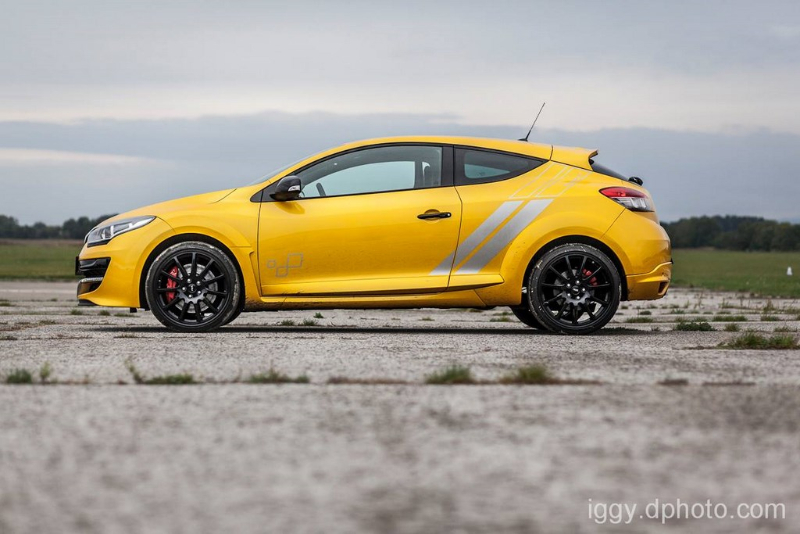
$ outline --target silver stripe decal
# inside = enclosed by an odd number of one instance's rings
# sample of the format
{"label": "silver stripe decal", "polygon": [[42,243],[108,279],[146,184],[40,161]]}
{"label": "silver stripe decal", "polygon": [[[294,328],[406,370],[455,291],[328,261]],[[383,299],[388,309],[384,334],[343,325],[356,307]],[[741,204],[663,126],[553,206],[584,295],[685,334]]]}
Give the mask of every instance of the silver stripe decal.
{"label": "silver stripe decal", "polygon": [[488,242],[462,267],[455,274],[476,274],[488,264],[493,258],[522,232],[527,226],[531,224],[546,207],[551,203],[553,199],[543,199],[539,200],[531,200]]}
{"label": "silver stripe decal", "polygon": [[453,263],[454,252],[451,252],[442,262],[442,263],[433,270],[428,276],[441,276],[443,275],[448,276],[450,275]]}
{"label": "silver stripe decal", "polygon": [[452,253],[438,266],[434,270],[431,274],[435,274],[440,272],[446,268],[449,274],[451,268],[458,265],[520,205],[523,201],[507,201],[502,204],[486,219],[465,239],[463,243],[458,243],[454,263],[452,259]]}

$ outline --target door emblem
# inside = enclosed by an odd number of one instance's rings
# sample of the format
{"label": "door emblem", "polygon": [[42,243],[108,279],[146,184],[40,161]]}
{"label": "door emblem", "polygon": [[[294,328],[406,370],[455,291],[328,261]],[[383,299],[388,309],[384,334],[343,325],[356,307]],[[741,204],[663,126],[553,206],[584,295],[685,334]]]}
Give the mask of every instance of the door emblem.
{"label": "door emblem", "polygon": [[300,269],[303,264],[303,253],[289,253],[285,259],[285,263],[278,265],[278,260],[274,259],[267,260],[266,265],[267,270],[275,270],[275,277],[287,277],[292,269]]}

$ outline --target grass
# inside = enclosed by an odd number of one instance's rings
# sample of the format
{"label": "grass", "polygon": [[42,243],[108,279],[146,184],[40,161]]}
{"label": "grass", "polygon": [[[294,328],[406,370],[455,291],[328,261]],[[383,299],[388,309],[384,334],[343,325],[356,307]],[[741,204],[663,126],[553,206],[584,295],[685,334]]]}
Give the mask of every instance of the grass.
{"label": "grass", "polygon": [[6,377],[5,382],[8,384],[33,384],[33,377],[29,370],[23,369],[15,369],[9,373]]}
{"label": "grass", "polygon": [[658,385],[667,386],[685,386],[689,385],[689,381],[686,379],[678,379],[668,378],[657,383]]}
{"label": "grass", "polygon": [[789,334],[775,334],[768,336],[755,332],[745,332],[739,336],[728,341],[721,343],[719,347],[734,349],[754,349],[767,350],[796,349],[800,348],[796,337]]}
{"label": "grass", "polygon": [[70,315],[77,316],[79,316],[84,315],[83,311],[78,309],[71,309],[70,311]]}
{"label": "grass", "polygon": [[101,310],[98,314],[98,316],[110,316],[111,314],[109,311],[105,310]]}
{"label": "grass", "polygon": [[763,322],[776,322],[781,320],[781,318],[777,316],[773,315],[768,315],[764,314],[766,315],[761,315],[760,320]]}
{"label": "grass", "polygon": [[690,249],[672,250],[675,261],[672,283],[676,286],[691,287],[752,293],[768,296],[800,297],[800,286],[795,275],[791,277],[786,275],[787,266],[800,266],[800,252],[749,252]]}
{"label": "grass", "polygon": [[625,318],[625,323],[653,323],[654,319],[651,317],[646,317],[636,316],[634,317],[630,317],[626,319]]}
{"label": "grass", "polygon": [[725,324],[724,331],[729,332],[738,332],[740,331],[740,327],[738,324],[734,323]]}
{"label": "grass", "polygon": [[649,310],[641,310],[639,313],[640,316],[648,316],[652,315],[652,312]]}
{"label": "grass", "polygon": [[283,320],[278,324],[281,326],[296,326],[296,324],[294,320]]}
{"label": "grass", "polygon": [[718,314],[713,317],[712,321],[717,322],[746,322],[748,319],[743,315]]}
{"label": "grass", "polygon": [[466,367],[457,365],[453,365],[445,369],[426,376],[425,381],[426,384],[440,385],[451,384],[473,384],[476,382],[469,367]]}
{"label": "grass", "polygon": [[312,319],[304,319],[302,322],[302,326],[307,326],[305,327],[314,326],[319,326],[319,324],[316,320]]}
{"label": "grass", "polygon": [[543,365],[530,365],[518,368],[515,373],[509,374],[499,380],[500,383],[507,384],[543,384],[552,383],[554,379]]}
{"label": "grass", "polygon": [[82,247],[81,241],[43,240],[4,240],[0,240],[0,279],[75,280],[74,269],[74,259]]}
{"label": "grass", "polygon": [[247,381],[248,383],[257,384],[269,384],[292,383],[301,383],[306,384],[310,382],[309,378],[307,376],[303,375],[293,378],[287,375],[270,368],[267,373],[252,374]]}
{"label": "grass", "polygon": [[14,341],[18,340],[18,338],[12,335],[4,334],[0,334],[0,341]]}
{"label": "grass", "polygon": [[323,319],[324,317],[322,313],[318,312],[316,312],[314,316],[315,319]]}
{"label": "grass", "polygon": [[341,376],[336,376],[328,379],[326,383],[334,385],[409,385],[408,381],[396,379],[384,378],[366,378],[362,379],[356,378],[352,378]]}
{"label": "grass", "polygon": [[700,331],[704,332],[709,331],[715,331],[711,324],[706,321],[699,321],[693,320],[691,321],[678,321],[674,329],[676,331]]}
{"label": "grass", "polygon": [[431,317],[427,316],[419,319],[419,321],[431,322],[435,320]]}
{"label": "grass", "polygon": [[136,384],[145,385],[183,385],[196,384],[193,375],[184,373],[184,374],[165,375],[147,378],[140,374],[131,361],[126,361],[126,367],[131,374]]}
{"label": "grass", "polygon": [[491,318],[489,322],[501,322],[505,323],[510,322],[514,322],[515,320],[508,316],[501,316],[497,317]]}

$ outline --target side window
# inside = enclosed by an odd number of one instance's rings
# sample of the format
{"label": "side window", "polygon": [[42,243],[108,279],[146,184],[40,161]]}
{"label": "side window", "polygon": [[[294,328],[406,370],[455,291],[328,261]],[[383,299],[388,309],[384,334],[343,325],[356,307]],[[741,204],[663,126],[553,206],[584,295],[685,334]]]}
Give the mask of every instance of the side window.
{"label": "side window", "polygon": [[389,146],[370,148],[339,155],[308,167],[297,174],[301,178],[304,198],[361,194],[434,187],[442,186],[442,148],[431,146],[412,146]]}
{"label": "side window", "polygon": [[492,182],[512,178],[533,170],[545,162],[533,158],[483,150],[457,149],[455,154],[456,178],[457,185],[463,185]]}

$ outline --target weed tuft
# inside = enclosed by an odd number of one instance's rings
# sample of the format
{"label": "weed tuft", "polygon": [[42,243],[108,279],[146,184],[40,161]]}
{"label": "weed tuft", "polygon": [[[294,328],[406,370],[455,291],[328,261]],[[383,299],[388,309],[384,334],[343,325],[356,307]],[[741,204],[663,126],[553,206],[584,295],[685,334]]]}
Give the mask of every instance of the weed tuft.
{"label": "weed tuft", "polygon": [[101,316],[109,316],[112,314],[107,310],[102,310],[96,315]]}
{"label": "weed tuft", "polygon": [[730,323],[725,325],[724,330],[724,331],[729,332],[739,332],[740,330],[740,326],[736,323]]}
{"label": "weed tuft", "polygon": [[357,378],[352,378],[339,376],[328,378],[327,383],[333,385],[409,385],[408,381],[396,379],[384,378],[365,378],[361,379]]}
{"label": "weed tuft", "polygon": [[440,385],[459,384],[474,384],[475,380],[472,375],[470,368],[468,367],[456,365],[453,365],[445,369],[426,376],[425,381],[426,384]]}
{"label": "weed tuft", "polygon": [[315,326],[319,326],[319,324],[316,320],[312,319],[304,319],[302,322],[302,326],[311,327]]}
{"label": "weed tuft", "polygon": [[765,322],[774,322],[782,320],[777,316],[773,315],[768,315],[764,314],[766,315],[761,315],[760,321]]}
{"label": "weed tuft", "polygon": [[508,374],[500,379],[498,383],[505,384],[544,384],[553,383],[554,379],[543,365],[530,365],[521,367],[514,373]]}
{"label": "weed tuft", "polygon": [[179,385],[198,384],[194,379],[193,375],[184,373],[184,374],[165,375],[147,378],[140,374],[139,372],[130,360],[126,360],[126,367],[131,374],[136,384],[143,385]]}
{"label": "weed tuft", "polygon": [[657,383],[658,385],[667,386],[685,386],[689,385],[689,381],[686,379],[676,379],[668,378]]}
{"label": "weed tuft", "polygon": [[253,374],[248,378],[247,382],[254,384],[268,384],[291,383],[301,383],[306,384],[310,382],[309,378],[307,376],[303,375],[293,378],[285,374],[279,372],[272,368],[266,373]]}
{"label": "weed tuft", "polygon": [[52,374],[52,369],[49,362],[45,362],[42,366],[39,371],[39,376],[41,383],[46,384],[49,380]]}
{"label": "weed tuft", "polygon": [[630,317],[625,320],[626,323],[653,323],[654,319],[651,317],[643,317],[638,316],[634,317]]}
{"label": "weed tuft", "polygon": [[501,316],[497,317],[491,318],[489,322],[501,322],[505,323],[509,322],[513,322],[513,318],[512,320],[509,316]]}
{"label": "weed tuft", "polygon": [[296,325],[295,321],[291,320],[283,320],[278,324],[281,326],[296,326]]}
{"label": "weed tuft", "polygon": [[6,377],[5,382],[8,384],[29,384],[33,383],[33,376],[28,370],[24,369],[16,369],[10,372]]}
{"label": "weed tuft", "polygon": [[734,349],[754,349],[767,350],[790,349],[796,349],[800,348],[797,338],[789,334],[774,334],[768,337],[756,332],[745,332],[744,334],[725,342],[721,343],[719,347]]}
{"label": "weed tuft", "polygon": [[316,312],[314,316],[315,319],[323,319],[324,317],[322,313],[318,312]]}
{"label": "weed tuft", "polygon": [[700,331],[704,332],[709,331],[714,331],[715,329],[706,321],[691,320],[693,321],[678,321],[674,329],[676,331]]}
{"label": "weed tuft", "polygon": [[652,315],[652,312],[649,310],[641,310],[639,313],[640,316],[648,316]]}
{"label": "weed tuft", "polygon": [[422,319],[419,319],[420,321],[431,322],[435,320],[431,317],[427,316],[425,317],[420,318]]}
{"label": "weed tuft", "polygon": [[70,310],[70,314],[74,316],[80,316],[84,315],[83,311],[76,308]]}

